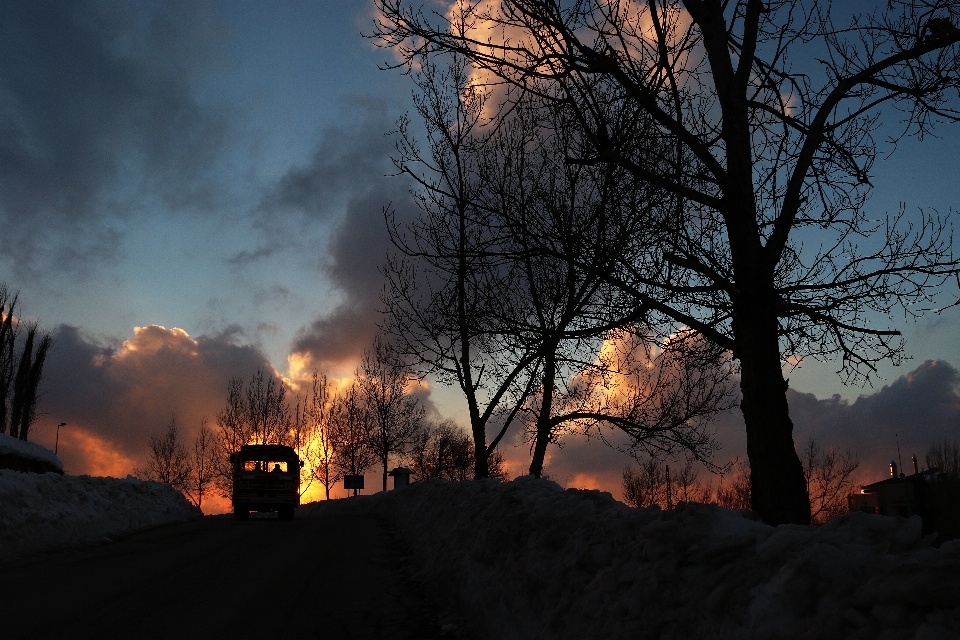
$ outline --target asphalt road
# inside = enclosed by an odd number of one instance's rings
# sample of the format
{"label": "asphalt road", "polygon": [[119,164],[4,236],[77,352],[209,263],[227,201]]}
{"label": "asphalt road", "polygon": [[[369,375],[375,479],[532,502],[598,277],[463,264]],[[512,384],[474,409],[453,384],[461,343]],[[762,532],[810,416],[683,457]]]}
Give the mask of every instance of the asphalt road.
{"label": "asphalt road", "polygon": [[178,638],[390,640],[431,640],[445,637],[439,615],[420,599],[416,585],[406,578],[403,553],[380,522],[368,516],[338,515],[294,520],[211,518],[161,527],[110,542],[84,547],[27,562],[0,566],[0,635],[6,638]]}

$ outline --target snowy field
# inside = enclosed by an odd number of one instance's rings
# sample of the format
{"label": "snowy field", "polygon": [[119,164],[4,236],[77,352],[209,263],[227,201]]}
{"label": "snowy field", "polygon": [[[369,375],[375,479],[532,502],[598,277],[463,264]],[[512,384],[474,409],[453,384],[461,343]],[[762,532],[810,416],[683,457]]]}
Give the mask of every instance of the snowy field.
{"label": "snowy field", "polygon": [[105,477],[71,476],[54,473],[39,474],[0,469],[0,561],[27,557],[34,553],[125,533],[162,524],[201,517],[200,511],[194,507],[177,491],[165,484],[139,481],[129,476],[125,479]]}
{"label": "snowy field", "polygon": [[789,525],[773,528],[755,520],[751,514],[691,503],[670,511],[632,509],[597,491],[565,490],[551,481],[522,478],[508,484],[489,481],[450,483],[432,479],[394,492],[305,505],[296,517],[322,516],[332,510],[360,511],[384,516],[402,534],[418,562],[418,581],[443,599],[453,598],[464,622],[488,639],[686,639],[847,638],[941,640],[960,638],[960,541],[945,543],[938,549],[922,538],[919,517],[906,520],[856,513],[833,520],[818,529]]}

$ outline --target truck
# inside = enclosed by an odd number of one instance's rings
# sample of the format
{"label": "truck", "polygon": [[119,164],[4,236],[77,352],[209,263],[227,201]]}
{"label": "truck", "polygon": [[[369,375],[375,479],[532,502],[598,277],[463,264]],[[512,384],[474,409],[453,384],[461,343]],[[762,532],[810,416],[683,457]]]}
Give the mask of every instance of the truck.
{"label": "truck", "polygon": [[294,517],[294,509],[300,505],[300,470],[304,464],[293,448],[284,445],[250,444],[242,446],[240,450],[230,456],[232,467],[232,502],[235,519],[247,519],[251,511],[277,511],[279,519],[289,520]]}

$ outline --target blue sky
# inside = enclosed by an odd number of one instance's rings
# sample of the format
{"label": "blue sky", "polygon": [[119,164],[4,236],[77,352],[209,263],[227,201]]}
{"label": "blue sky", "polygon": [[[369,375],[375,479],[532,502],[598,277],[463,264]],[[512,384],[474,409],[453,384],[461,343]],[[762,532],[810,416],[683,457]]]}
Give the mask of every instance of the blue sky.
{"label": "blue sky", "polygon": [[[398,72],[377,69],[390,56],[360,35],[372,30],[373,8],[370,0],[176,2],[0,1],[0,243],[0,279],[21,290],[22,309],[48,329],[66,331],[50,362],[46,422],[68,420],[100,434],[122,452],[117,468],[134,458],[149,432],[169,419],[169,412],[212,415],[223,376],[211,374],[210,400],[136,404],[116,420],[127,427],[97,431],[94,423],[115,396],[74,398],[67,390],[78,388],[84,356],[129,357],[135,347],[154,354],[148,344],[210,353],[210,371],[269,363],[286,375],[291,352],[309,347],[318,365],[346,374],[374,334],[380,281],[376,268],[388,248],[380,209],[391,202],[408,207],[405,184],[390,176],[391,126],[408,109],[412,84]],[[944,213],[957,205],[960,128],[940,127],[937,138],[904,141],[895,155],[876,164],[871,209],[879,216],[900,208],[934,207]],[[836,394],[851,400],[876,391],[932,359],[960,365],[960,318],[956,310],[897,325],[906,335],[913,360],[899,369],[883,366],[873,388],[845,387],[835,374],[836,363],[807,363],[788,374],[794,390],[823,399]],[[457,394],[434,391],[432,398],[443,413],[460,418]],[[182,328],[201,348],[177,335],[133,331],[151,325]],[[52,431],[41,425],[37,438],[48,438]],[[574,465],[562,474],[576,476]]]}
{"label": "blue sky", "polygon": [[[37,243],[28,256],[7,256],[1,264],[7,280],[24,291],[30,312],[50,327],[66,322],[106,336],[127,337],[134,326],[153,324],[182,327],[192,334],[222,331],[237,324],[249,339],[262,346],[281,371],[295,332],[338,300],[321,267],[328,237],[349,195],[347,186],[320,211],[289,210],[283,220],[264,221],[260,204],[288,171],[308,164],[329,130],[373,132],[367,126],[373,119],[382,135],[402,110],[409,92],[399,74],[378,71],[377,64],[386,57],[359,34],[370,23],[371,8],[366,2],[252,3],[225,2],[208,5],[128,4],[123,25],[98,24],[100,40],[121,40],[130,27],[161,16],[178,22],[195,22],[139,53],[126,70],[146,77],[161,75],[177,95],[152,95],[148,88],[99,86],[74,89],[84,107],[97,112],[111,108],[103,94],[120,93],[119,104],[135,112],[136,119],[98,122],[95,130],[77,135],[105,148],[91,154],[91,164],[116,165],[95,185],[80,175],[53,197],[83,199],[72,208],[39,215],[52,223],[40,232],[22,233]],[[67,3],[45,9],[73,15],[69,25],[29,25],[65,33],[105,4]],[[92,76],[111,67],[85,47],[64,45],[63,58],[44,67],[63,64],[66,58],[84,53],[94,60],[84,70]],[[252,254],[270,245],[270,256],[243,267],[229,260],[245,252]],[[31,125],[57,127],[72,108],[64,105],[46,121],[38,117]],[[56,157],[36,178],[63,179]],[[164,112],[169,107],[185,112],[181,121],[169,122]],[[138,130],[155,130],[167,140],[144,140]],[[174,47],[180,60],[159,60]],[[188,176],[181,173],[183,164],[194,164]],[[54,72],[36,80],[55,82]],[[143,149],[157,143],[167,150]]]}

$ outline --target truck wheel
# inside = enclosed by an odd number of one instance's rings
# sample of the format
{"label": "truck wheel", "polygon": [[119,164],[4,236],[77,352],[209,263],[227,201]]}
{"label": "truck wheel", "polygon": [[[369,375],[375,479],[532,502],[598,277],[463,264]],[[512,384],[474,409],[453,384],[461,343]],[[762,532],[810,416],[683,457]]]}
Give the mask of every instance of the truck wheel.
{"label": "truck wheel", "polygon": [[238,507],[234,507],[234,515],[235,519],[248,519],[249,515],[249,509],[242,509]]}

